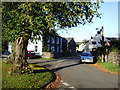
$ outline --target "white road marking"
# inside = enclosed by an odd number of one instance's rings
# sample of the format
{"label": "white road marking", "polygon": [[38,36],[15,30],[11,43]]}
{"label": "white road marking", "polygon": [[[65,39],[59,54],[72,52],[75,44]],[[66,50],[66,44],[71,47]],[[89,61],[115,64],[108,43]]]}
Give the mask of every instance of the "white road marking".
{"label": "white road marking", "polygon": [[73,88],[71,89],[75,88],[74,89],[76,88],[72,86],[68,88]]}
{"label": "white road marking", "polygon": [[64,82],[65,83],[61,83],[64,84],[66,86],[70,86],[68,83]]}
{"label": "white road marking", "polygon": [[55,68],[56,68],[65,60],[61,60],[60,63],[57,64]]}
{"label": "white road marking", "polygon": [[[71,89],[77,90],[77,89],[66,82],[62,80],[61,79],[61,83]],[[61,60],[56,62],[60,62],[56,65],[55,69],[56,68],[65,60]]]}
{"label": "white road marking", "polygon": [[61,79],[61,83],[66,86],[70,89],[79,90],[77,89],[66,82],[62,80]]}
{"label": "white road marking", "polygon": [[59,61],[61,60],[57,61],[55,62],[61,62]]}

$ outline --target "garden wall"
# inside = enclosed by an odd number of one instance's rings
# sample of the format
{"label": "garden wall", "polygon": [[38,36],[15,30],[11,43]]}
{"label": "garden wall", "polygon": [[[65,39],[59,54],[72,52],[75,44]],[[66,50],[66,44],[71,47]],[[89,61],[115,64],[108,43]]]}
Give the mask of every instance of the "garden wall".
{"label": "garden wall", "polygon": [[[42,52],[42,56],[40,57],[45,58],[58,58],[71,56],[74,55],[69,52],[65,53],[55,52]],[[75,55],[76,55],[76,54],[75,53]]]}
{"label": "garden wall", "polygon": [[108,56],[108,62],[111,62],[117,65],[118,66],[120,66],[120,52],[110,52]]}
{"label": "garden wall", "polygon": [[63,53],[51,52],[42,52],[42,58],[58,58],[63,57]]}

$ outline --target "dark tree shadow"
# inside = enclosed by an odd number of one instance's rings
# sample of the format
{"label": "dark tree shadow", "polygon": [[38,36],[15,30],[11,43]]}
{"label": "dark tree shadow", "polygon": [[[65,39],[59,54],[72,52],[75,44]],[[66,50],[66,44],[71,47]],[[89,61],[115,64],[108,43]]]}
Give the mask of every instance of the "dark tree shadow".
{"label": "dark tree shadow", "polygon": [[31,64],[36,64],[49,62],[60,61],[58,60],[47,60],[45,61],[41,61],[33,63],[28,63]]}
{"label": "dark tree shadow", "polygon": [[52,69],[53,72],[59,71],[59,70],[70,67],[78,65],[80,65],[78,62],[77,64],[73,64],[66,66],[64,66]]}

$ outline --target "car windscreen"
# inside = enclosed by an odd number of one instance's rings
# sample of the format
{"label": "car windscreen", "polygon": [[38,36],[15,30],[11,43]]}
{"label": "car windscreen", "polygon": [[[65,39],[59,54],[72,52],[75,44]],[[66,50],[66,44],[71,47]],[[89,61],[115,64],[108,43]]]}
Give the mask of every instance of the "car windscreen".
{"label": "car windscreen", "polygon": [[91,53],[82,53],[82,56],[92,56]]}

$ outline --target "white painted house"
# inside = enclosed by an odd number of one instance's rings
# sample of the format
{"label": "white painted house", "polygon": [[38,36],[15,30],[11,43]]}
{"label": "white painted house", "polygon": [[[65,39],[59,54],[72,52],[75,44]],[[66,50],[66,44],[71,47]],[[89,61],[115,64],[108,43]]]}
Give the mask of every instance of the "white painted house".
{"label": "white painted house", "polygon": [[[36,51],[35,52],[40,54],[41,56],[42,54],[42,39],[40,40],[36,40],[35,42],[35,39],[32,43],[31,40],[29,40],[27,48],[28,52],[30,50]],[[12,46],[10,42],[8,46],[8,51],[12,53]]]}
{"label": "white painted house", "polygon": [[30,50],[32,50],[40,54],[41,56],[42,54],[42,40],[38,40],[31,42],[30,39],[27,47],[28,52]]}
{"label": "white painted house", "polygon": [[102,37],[102,35],[100,34],[96,34],[96,36],[92,38],[85,44],[81,44],[79,47],[79,51],[84,51],[82,50],[89,51],[93,51],[91,50],[95,49],[99,47],[102,47],[101,43]]}
{"label": "white painted house", "polygon": [[79,45],[79,49],[77,50],[82,51],[83,51],[84,47],[85,49],[85,43],[84,45],[83,43]]}

